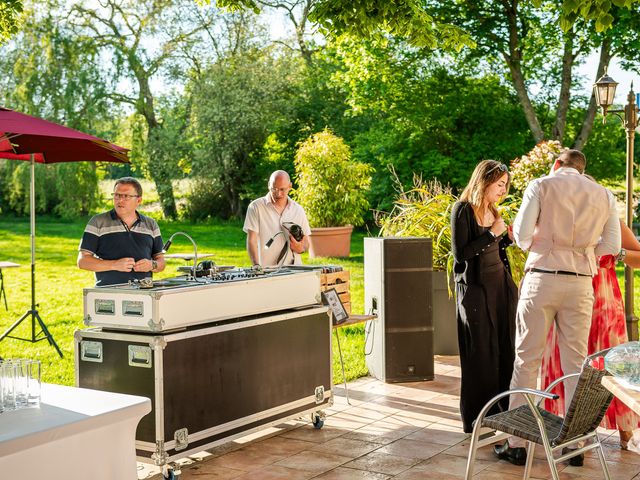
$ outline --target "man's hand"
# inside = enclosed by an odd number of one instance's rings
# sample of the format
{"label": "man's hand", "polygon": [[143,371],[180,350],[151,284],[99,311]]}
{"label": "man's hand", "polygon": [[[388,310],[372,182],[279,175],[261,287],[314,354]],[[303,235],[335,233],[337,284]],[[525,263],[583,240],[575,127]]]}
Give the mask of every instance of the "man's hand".
{"label": "man's hand", "polygon": [[296,239],[290,234],[289,233],[290,245],[290,249],[295,253],[301,254],[304,253],[305,249],[304,242],[304,236],[299,243]]}
{"label": "man's hand", "polygon": [[133,270],[136,263],[134,258],[125,257],[117,260],[112,261],[113,270],[124,272],[129,272]]}
{"label": "man's hand", "polygon": [[149,272],[153,270],[153,263],[151,259],[142,259],[138,261],[133,265],[133,270],[137,272]]}

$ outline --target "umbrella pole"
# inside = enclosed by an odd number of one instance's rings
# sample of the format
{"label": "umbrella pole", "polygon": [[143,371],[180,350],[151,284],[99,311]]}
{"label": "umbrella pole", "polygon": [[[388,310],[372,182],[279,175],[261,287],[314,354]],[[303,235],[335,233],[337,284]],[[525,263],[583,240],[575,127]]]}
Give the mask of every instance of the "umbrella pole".
{"label": "umbrella pole", "polygon": [[[31,256],[31,310],[36,312],[35,293],[35,167],[34,154],[31,155],[30,176],[30,234]],[[35,323],[32,317],[32,338],[35,338]]]}
{"label": "umbrella pole", "polygon": [[[35,285],[35,155],[31,153],[30,160],[31,165],[30,192],[30,232],[31,254],[31,309],[21,317],[6,331],[0,337],[0,341],[7,337],[27,341],[34,343],[39,341],[45,339],[55,348],[61,358],[63,354],[40,316],[36,308]],[[22,321],[31,316],[31,339],[11,336],[10,334]],[[41,332],[36,333],[36,320],[39,325]]]}

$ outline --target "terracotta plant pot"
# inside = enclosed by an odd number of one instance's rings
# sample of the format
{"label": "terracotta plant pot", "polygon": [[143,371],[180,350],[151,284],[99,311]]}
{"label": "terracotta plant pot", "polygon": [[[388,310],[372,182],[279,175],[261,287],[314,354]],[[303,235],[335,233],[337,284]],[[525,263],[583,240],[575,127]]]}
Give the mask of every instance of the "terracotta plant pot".
{"label": "terracotta plant pot", "polygon": [[348,257],[350,253],[351,234],[353,230],[353,226],[343,226],[341,227],[311,228],[312,233],[309,239],[310,243],[309,254],[310,258],[321,257]]}

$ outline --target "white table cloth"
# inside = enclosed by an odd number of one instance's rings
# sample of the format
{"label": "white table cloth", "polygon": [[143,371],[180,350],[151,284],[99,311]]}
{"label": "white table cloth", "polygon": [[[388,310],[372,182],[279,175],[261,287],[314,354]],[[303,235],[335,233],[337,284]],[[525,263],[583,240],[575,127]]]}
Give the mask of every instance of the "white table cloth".
{"label": "white table cloth", "polygon": [[0,413],[0,478],[27,480],[92,480],[137,479],[137,472],[135,448],[135,434],[137,425],[141,418],[151,411],[151,402],[148,398],[43,383],[41,408],[31,408]]}

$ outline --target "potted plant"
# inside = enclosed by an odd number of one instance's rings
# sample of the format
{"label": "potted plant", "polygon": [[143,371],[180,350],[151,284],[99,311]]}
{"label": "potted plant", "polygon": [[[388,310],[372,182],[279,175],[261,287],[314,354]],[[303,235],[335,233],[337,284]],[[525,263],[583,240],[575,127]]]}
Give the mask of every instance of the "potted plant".
{"label": "potted plant", "polygon": [[[444,187],[438,181],[425,182],[417,176],[414,180],[414,187],[406,193],[400,186],[398,197],[395,201],[394,209],[389,214],[379,214],[376,219],[380,229],[380,236],[427,237],[432,239],[433,257],[432,287],[434,335],[434,353],[442,355],[457,355],[458,349],[455,301],[453,295],[453,283],[452,272],[454,259],[451,248],[451,237],[450,218],[452,208],[457,199],[449,187]],[[507,249],[514,280],[517,284],[523,274],[525,253],[517,247]],[[519,199],[510,197],[498,208],[506,222],[511,223],[519,206]]]}
{"label": "potted plant", "polygon": [[295,163],[297,186],[295,197],[305,210],[312,230],[309,253],[311,257],[349,257],[351,234],[354,226],[361,225],[364,221],[363,216],[369,205],[366,194],[371,182],[372,166],[351,160],[351,150],[343,139],[326,130],[313,135],[301,144],[296,154]]}

